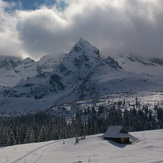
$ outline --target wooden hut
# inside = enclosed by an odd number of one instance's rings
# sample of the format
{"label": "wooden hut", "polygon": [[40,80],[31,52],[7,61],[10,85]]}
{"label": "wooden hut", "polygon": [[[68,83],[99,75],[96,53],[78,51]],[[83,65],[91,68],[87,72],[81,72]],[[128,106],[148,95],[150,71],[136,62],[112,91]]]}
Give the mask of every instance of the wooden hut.
{"label": "wooden hut", "polygon": [[107,130],[105,134],[104,132],[103,138],[106,140],[112,140],[119,143],[128,143],[130,142],[129,137],[130,139],[130,136],[127,131],[126,131],[124,127],[120,126],[110,126]]}

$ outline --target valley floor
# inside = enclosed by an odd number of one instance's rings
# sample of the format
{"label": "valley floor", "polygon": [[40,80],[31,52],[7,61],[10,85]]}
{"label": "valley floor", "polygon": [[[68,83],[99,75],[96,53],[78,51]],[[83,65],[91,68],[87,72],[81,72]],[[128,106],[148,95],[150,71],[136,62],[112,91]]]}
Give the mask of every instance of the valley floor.
{"label": "valley floor", "polygon": [[152,131],[135,132],[129,133],[134,137],[138,138],[137,142],[132,143],[134,144],[126,145],[118,144],[101,139],[102,134],[95,135],[91,136],[87,136],[85,140],[80,140],[78,144],[75,144],[75,138],[69,139],[52,141],[46,142],[29,144],[21,145],[17,145],[8,147],[4,147],[0,148],[0,162],[3,163],[118,163],[122,162],[129,163],[159,163],[163,162],[163,130],[150,130]]}

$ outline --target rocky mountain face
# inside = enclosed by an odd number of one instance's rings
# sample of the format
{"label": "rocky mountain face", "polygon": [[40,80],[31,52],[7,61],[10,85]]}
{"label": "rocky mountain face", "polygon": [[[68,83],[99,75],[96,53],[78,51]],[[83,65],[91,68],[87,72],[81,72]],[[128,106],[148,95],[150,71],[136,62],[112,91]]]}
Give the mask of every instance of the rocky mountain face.
{"label": "rocky mountain face", "polygon": [[63,58],[59,59],[53,56],[45,56],[36,62],[30,58],[22,59],[15,57],[10,57],[0,56],[0,82],[1,86],[0,93],[0,112],[27,112],[41,109],[45,109],[51,106],[81,100],[87,100],[91,98],[96,98],[116,92],[124,92],[149,91],[159,90],[162,86],[163,74],[161,61],[156,60],[147,60],[131,56],[125,56],[114,59],[110,57],[103,59],[100,54],[100,52],[97,48],[93,46],[87,41],[81,38],[74,46],[68,54],[66,54]]}
{"label": "rocky mountain face", "polygon": [[63,90],[67,88],[71,89],[71,88],[75,87],[81,83],[82,83],[83,80],[85,80],[90,72],[94,69],[97,64],[98,63],[102,60],[99,53],[99,50],[93,46],[88,42],[81,38],[78,43],[76,43],[74,47],[72,49],[69,54],[67,54],[61,63],[61,64],[56,67],[50,77],[50,83],[53,91],[57,92],[61,90]]}
{"label": "rocky mountain face", "polygon": [[41,61],[36,62],[33,60],[29,58],[27,58],[23,60],[21,58],[10,56],[0,56],[0,86],[6,86],[11,87],[15,86],[22,80],[26,80],[29,78],[35,77],[36,76],[43,75],[43,73],[50,72],[52,72],[54,68],[59,62],[54,56],[44,56],[44,57],[39,60]]}

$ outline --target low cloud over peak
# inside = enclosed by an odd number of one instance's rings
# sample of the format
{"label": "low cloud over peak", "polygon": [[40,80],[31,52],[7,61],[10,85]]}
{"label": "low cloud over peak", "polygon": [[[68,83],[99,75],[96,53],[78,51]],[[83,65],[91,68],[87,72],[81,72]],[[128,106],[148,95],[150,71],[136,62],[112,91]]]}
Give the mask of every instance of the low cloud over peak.
{"label": "low cloud over peak", "polygon": [[[36,9],[30,10],[13,9],[16,4],[5,2],[0,0],[0,21],[1,25],[0,30],[0,55],[15,55],[24,57],[27,56],[37,59],[47,54],[54,55],[58,55],[61,53],[68,52],[75,43],[82,37],[89,41],[98,48],[99,48],[103,55],[115,55],[123,51],[130,51],[146,57],[158,56],[158,57],[162,56],[163,48],[162,44],[163,40],[163,22],[162,18],[163,14],[163,4],[162,0],[121,0],[123,1],[115,0],[81,0],[83,1],[75,0],[59,0],[54,4],[50,6],[45,4]],[[62,9],[62,3],[64,4]]]}

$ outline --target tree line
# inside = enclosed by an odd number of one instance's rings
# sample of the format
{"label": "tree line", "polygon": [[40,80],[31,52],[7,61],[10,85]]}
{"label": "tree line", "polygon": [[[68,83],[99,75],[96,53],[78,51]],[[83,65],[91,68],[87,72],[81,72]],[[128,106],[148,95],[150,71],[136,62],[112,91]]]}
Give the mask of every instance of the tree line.
{"label": "tree line", "polygon": [[148,106],[144,106],[141,108],[135,108],[135,107],[128,109],[118,109],[113,106],[110,108],[101,105],[101,106],[97,107],[93,107],[82,110],[78,110],[76,114],[71,117],[71,120],[67,121],[66,117],[54,117],[46,111],[33,114],[22,115],[17,117],[0,117],[0,146],[7,146],[11,145],[29,143],[46,141],[51,140],[63,139],[68,138],[89,135],[100,133],[104,133],[109,125],[122,125],[129,131],[139,131],[146,130],[163,128],[163,109],[156,106],[153,109],[155,113],[153,113],[149,108],[148,110]]}

